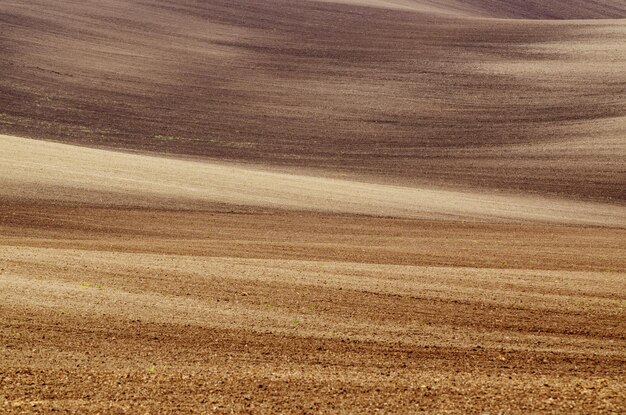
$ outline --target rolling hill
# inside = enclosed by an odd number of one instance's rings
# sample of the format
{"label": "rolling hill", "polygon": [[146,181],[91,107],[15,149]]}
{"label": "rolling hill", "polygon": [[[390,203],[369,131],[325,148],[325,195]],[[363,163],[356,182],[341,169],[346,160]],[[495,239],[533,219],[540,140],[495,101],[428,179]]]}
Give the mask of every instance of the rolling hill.
{"label": "rolling hill", "polygon": [[[0,48],[5,57],[0,64],[0,132],[99,147],[119,148],[337,172],[350,176],[401,184],[429,184],[551,194],[598,200],[624,201],[624,136],[626,132],[626,29],[620,17],[626,16],[623,1],[387,1],[341,3],[306,1],[201,1],[181,0],[174,3],[154,1],[135,3],[115,1],[5,3],[1,6],[2,32]],[[576,18],[585,20],[549,20],[545,18]]]}
{"label": "rolling hill", "polygon": [[0,413],[159,414],[234,413],[621,413],[626,400],[626,2],[622,0],[34,0],[0,2],[0,384]]}

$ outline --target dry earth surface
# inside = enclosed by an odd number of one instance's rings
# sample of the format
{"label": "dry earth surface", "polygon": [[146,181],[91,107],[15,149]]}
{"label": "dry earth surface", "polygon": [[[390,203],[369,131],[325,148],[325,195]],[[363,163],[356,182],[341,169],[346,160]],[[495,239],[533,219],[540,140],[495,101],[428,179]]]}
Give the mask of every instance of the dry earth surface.
{"label": "dry earth surface", "polygon": [[0,10],[0,132],[96,146],[102,146],[339,172],[354,178],[418,185],[473,186],[607,200],[624,200],[626,113],[626,23],[626,2],[622,0],[352,0],[345,3],[296,0],[152,0],[137,2],[125,0],[34,0],[26,2],[2,0]]}
{"label": "dry earth surface", "polygon": [[0,394],[0,413],[142,414],[147,413],[624,413],[626,403],[626,9],[622,0],[336,0],[0,1]]}

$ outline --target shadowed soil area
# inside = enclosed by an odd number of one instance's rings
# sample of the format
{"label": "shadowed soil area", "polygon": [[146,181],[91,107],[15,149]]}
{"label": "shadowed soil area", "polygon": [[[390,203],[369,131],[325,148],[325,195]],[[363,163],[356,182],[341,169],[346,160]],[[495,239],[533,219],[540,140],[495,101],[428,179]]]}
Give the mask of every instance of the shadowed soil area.
{"label": "shadowed soil area", "polygon": [[[603,200],[624,201],[624,137],[626,133],[626,25],[626,4],[622,1],[396,1],[329,2],[278,0],[144,1],[41,1],[0,4],[0,72],[0,132],[81,144],[340,172],[348,176],[393,182],[528,191]],[[555,20],[551,18],[575,18],[587,20]]]}

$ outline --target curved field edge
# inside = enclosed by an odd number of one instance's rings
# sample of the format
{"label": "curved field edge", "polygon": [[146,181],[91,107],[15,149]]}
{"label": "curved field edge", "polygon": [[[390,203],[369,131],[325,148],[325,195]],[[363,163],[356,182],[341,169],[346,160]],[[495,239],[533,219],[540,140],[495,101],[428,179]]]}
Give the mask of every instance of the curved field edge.
{"label": "curved field edge", "polygon": [[468,190],[460,191],[432,188],[406,187],[276,172],[217,162],[180,160],[94,149],[0,135],[0,179],[4,184],[1,193],[6,197],[47,200],[106,205],[196,208],[204,206],[205,210],[217,205],[340,213],[409,218],[538,222],[579,224],[623,227],[626,223],[626,206],[527,195],[506,195]]}

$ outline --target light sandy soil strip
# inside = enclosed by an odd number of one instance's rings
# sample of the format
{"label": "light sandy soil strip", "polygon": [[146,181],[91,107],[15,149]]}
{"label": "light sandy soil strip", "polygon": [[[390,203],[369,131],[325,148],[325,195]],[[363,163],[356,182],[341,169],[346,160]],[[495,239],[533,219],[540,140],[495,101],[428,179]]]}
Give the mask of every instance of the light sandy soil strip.
{"label": "light sandy soil strip", "polygon": [[151,206],[179,206],[216,203],[271,208],[431,219],[452,218],[474,220],[535,221],[625,227],[626,223],[626,207],[590,202],[578,202],[555,198],[454,191],[439,189],[404,187],[273,172],[219,163],[187,161],[85,148],[55,143],[49,143],[8,136],[0,136],[0,181],[5,182],[0,194],[6,196],[63,201],[134,205],[148,202]]}

